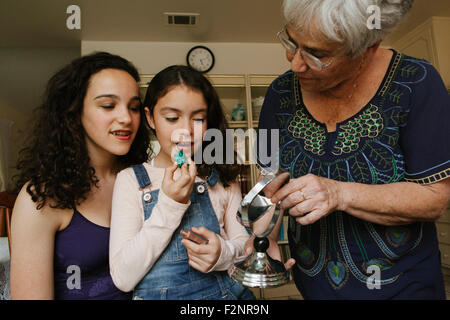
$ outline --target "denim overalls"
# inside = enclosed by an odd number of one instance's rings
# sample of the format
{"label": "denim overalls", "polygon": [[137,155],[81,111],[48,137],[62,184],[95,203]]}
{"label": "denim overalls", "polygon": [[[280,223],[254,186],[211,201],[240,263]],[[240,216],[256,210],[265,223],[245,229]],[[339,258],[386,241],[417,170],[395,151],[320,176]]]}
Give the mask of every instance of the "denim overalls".
{"label": "denim overalls", "polygon": [[[183,217],[180,225],[174,233],[170,242],[157,261],[135,288],[133,294],[133,299],[162,300],[166,299],[173,300],[186,300],[209,299],[220,300],[255,299],[253,293],[232,279],[226,271],[203,273],[189,266],[187,250],[181,243],[182,238],[180,230],[203,226],[220,235],[220,226],[210,200],[206,184],[202,182],[196,182],[190,197],[191,203]],[[133,166],[140,188],[144,191],[142,197],[145,221],[149,218],[154,207],[158,200],[159,190],[147,191],[143,189],[151,184],[147,171],[142,164]],[[206,181],[212,187],[217,183],[219,178],[218,174],[214,169]]]}

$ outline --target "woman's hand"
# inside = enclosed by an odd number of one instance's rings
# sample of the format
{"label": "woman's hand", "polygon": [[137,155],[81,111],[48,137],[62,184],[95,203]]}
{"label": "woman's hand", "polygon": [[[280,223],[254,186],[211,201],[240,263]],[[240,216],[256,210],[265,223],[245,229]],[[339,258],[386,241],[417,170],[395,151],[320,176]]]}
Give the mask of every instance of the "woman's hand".
{"label": "woman's hand", "polygon": [[[274,259],[282,262],[280,249],[276,241],[269,237],[266,238],[269,240],[269,247],[267,250],[267,254],[273,259]],[[244,248],[246,254],[249,255],[254,251],[254,248],[253,243],[255,238],[256,237],[252,236],[246,241]],[[286,271],[288,271],[294,266],[296,262],[294,258],[289,258],[284,264]]]}
{"label": "woman's hand", "polygon": [[411,182],[399,182],[377,185],[373,185],[350,182],[341,182],[309,174],[299,178],[291,179],[289,183],[274,193],[270,200],[275,203],[281,200],[281,207],[289,212],[299,224],[306,225],[311,224],[326,216],[334,211],[343,211],[359,219],[373,223],[390,226],[408,224],[420,221],[436,221],[446,209],[450,198],[450,178],[428,185],[422,185]]}
{"label": "woman's hand", "polygon": [[271,201],[275,203],[281,200],[281,208],[285,210],[289,210],[289,214],[295,218],[297,222],[303,225],[311,224],[326,216],[332,212],[339,209],[341,205],[341,195],[338,181],[316,176],[312,174],[308,174],[299,178],[291,179],[289,183],[279,190],[272,196]]}
{"label": "woman's hand", "polygon": [[174,163],[169,167],[165,169],[164,175],[161,188],[165,194],[175,201],[181,203],[188,203],[190,196],[192,192],[197,172],[195,163],[190,159],[188,159],[189,169],[187,164],[183,164],[180,170],[180,174],[178,178],[174,181],[174,174],[178,167],[177,163]]}
{"label": "woman's hand", "polygon": [[188,253],[189,261],[189,265],[199,271],[205,273],[211,270],[211,269],[217,262],[219,258],[221,251],[221,242],[217,234],[213,232],[202,226],[203,227],[197,228],[193,227],[191,230],[200,235],[208,240],[208,244],[198,244],[186,238],[182,240],[182,244],[186,247]]}

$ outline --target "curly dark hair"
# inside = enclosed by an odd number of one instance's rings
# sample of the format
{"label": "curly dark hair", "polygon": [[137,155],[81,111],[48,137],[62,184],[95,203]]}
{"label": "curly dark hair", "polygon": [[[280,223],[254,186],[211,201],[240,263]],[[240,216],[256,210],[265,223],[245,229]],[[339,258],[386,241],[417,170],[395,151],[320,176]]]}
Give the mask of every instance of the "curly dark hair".
{"label": "curly dark hair", "polygon": [[[207,78],[201,73],[187,66],[181,65],[172,65],[159,72],[151,81],[148,86],[143,106],[149,108],[150,112],[153,113],[154,108],[160,98],[166,95],[169,90],[178,85],[183,85],[187,87],[201,92],[207,104],[207,129],[215,128],[220,130],[222,137],[226,138],[226,130],[228,127],[228,123],[224,115],[218,94]],[[237,177],[242,174],[245,167],[237,164],[237,156],[235,151],[234,156],[234,164],[214,164],[210,165],[203,163],[197,166],[197,170],[198,176],[205,178],[209,175],[212,169],[216,169],[220,176],[220,180],[225,187],[236,181]],[[206,146],[212,142],[203,141],[202,150],[204,150]],[[222,155],[226,155],[226,145],[224,142],[223,146]],[[155,134],[154,130],[150,128],[153,134]]]}
{"label": "curly dark hair", "polygon": [[[76,59],[52,76],[47,85],[43,102],[35,111],[35,121],[25,147],[20,151],[17,166],[19,174],[15,176],[17,192],[28,182],[26,189],[39,210],[48,203],[52,208],[73,209],[83,201],[93,186],[97,186],[98,180],[94,169],[91,165],[85,142],[85,133],[81,121],[81,115],[84,99],[92,76],[104,69],[115,69],[122,70],[128,73],[138,82],[140,81],[139,73],[131,63],[122,57],[104,52],[98,52]],[[136,136],[128,153],[117,157],[118,169],[147,161],[149,156],[148,149],[150,138],[148,129],[142,120],[145,116],[142,105],[140,106],[141,122]]]}

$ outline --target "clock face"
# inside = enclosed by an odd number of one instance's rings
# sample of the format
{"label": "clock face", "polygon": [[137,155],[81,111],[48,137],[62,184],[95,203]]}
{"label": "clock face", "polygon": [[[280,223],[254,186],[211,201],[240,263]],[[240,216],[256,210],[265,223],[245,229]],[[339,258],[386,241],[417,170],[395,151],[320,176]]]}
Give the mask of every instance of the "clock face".
{"label": "clock face", "polygon": [[215,60],[213,54],[210,49],[203,46],[198,46],[191,48],[187,55],[187,64],[192,68],[198,71],[203,72],[207,72],[211,70],[214,65]]}

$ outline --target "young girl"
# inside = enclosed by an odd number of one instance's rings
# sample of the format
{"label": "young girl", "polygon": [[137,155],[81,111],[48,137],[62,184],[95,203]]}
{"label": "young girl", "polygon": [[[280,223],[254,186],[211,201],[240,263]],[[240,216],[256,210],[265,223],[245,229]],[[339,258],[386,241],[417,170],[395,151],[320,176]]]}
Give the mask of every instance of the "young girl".
{"label": "young girl", "polygon": [[11,299],[131,299],[130,295],[122,292],[113,285],[109,270],[109,228],[113,187],[116,173],[126,167],[147,160],[148,130],[141,120],[144,115],[140,102],[138,85],[139,75],[134,66],[121,57],[105,53],[97,53],[77,59],[54,75],[48,83],[44,102],[40,108],[28,147],[22,151],[18,167],[20,171],[18,182],[19,194],[12,213]]}
{"label": "young girl", "polygon": [[[152,162],[126,169],[118,174],[114,189],[111,225],[110,256],[111,275],[116,286],[124,291],[134,290],[133,299],[255,299],[252,293],[230,278],[227,271],[235,262],[244,258],[244,244],[249,237],[243,226],[237,222],[236,215],[241,199],[240,187],[236,180],[239,170],[238,166],[214,164],[209,166],[202,164],[197,167],[191,158],[195,151],[201,151],[206,146],[202,139],[207,128],[217,128],[225,134],[226,123],[217,94],[207,79],[200,73],[184,66],[171,66],[158,73],[149,85],[144,104],[147,120],[162,148]],[[179,233],[183,230],[192,230],[208,240],[206,244],[199,244],[186,239]],[[187,163],[179,168],[174,161],[174,154],[181,151],[185,155]]]}

